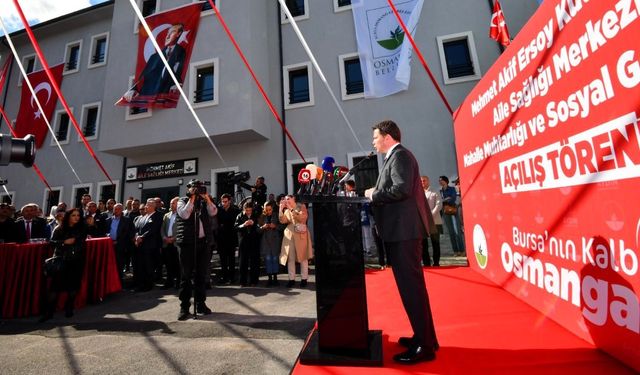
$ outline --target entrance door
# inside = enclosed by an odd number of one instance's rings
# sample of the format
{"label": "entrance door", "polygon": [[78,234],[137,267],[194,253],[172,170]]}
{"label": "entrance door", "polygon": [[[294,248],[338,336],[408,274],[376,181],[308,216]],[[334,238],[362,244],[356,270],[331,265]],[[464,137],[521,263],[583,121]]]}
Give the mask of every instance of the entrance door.
{"label": "entrance door", "polygon": [[177,196],[180,196],[180,187],[176,186],[172,187],[168,187],[147,189],[143,189],[141,195],[141,202],[145,203],[148,198],[160,197],[164,203],[164,208],[169,209],[170,200]]}

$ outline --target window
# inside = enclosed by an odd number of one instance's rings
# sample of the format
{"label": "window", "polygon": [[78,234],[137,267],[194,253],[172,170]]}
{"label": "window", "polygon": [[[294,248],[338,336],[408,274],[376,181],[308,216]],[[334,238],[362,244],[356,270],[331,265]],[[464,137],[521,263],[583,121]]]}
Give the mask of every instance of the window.
{"label": "window", "polygon": [[[97,139],[98,133],[99,124],[100,116],[100,112],[101,102],[96,102],[94,103],[86,104],[82,106],[82,128],[83,134],[87,140],[93,140]],[[78,141],[82,141],[80,137],[78,137]]]}
{"label": "window", "polygon": [[309,106],[314,104],[312,75],[308,74],[311,72],[311,62],[287,66],[284,66],[284,70],[286,102],[285,103],[285,109],[292,109],[300,107]]}
{"label": "window", "polygon": [[366,188],[373,186],[375,186],[379,174],[378,159],[375,155],[370,157],[366,154],[360,153],[348,153],[349,166],[350,170],[356,164],[360,163],[354,172],[354,179],[356,183],[356,190],[358,195],[363,195]]}
{"label": "window", "polygon": [[314,164],[318,165],[318,158],[311,158],[306,160],[306,162],[300,159],[294,160],[287,160],[287,194],[296,194],[300,186],[298,182],[298,174],[300,170],[304,168],[309,164]]}
{"label": "window", "polygon": [[108,50],[108,44],[109,32],[101,34],[92,36],[91,43],[91,52],[89,58],[89,63],[88,67],[93,68],[101,66],[106,65]]}
{"label": "window", "polygon": [[74,73],[79,71],[79,63],[82,43],[82,39],[74,42],[67,43],[65,49],[65,60],[64,75]]}
{"label": "window", "polygon": [[194,108],[204,107],[219,104],[218,92],[219,62],[218,58],[213,59],[197,62],[190,64],[189,86],[191,91],[190,96],[190,101],[194,104]]}
{"label": "window", "polygon": [[334,12],[339,12],[352,9],[351,4],[351,0],[333,0],[334,6]]}
{"label": "window", "polygon": [[[308,0],[286,0],[285,2],[291,14],[294,18],[297,21],[309,18],[309,14],[308,9],[309,9]],[[281,8],[281,23],[288,23],[289,21],[284,11]]]}
{"label": "window", "polygon": [[471,31],[443,36],[437,38],[441,64],[445,84],[449,84],[477,80],[481,79],[481,74],[472,33]]}
{"label": "window", "polygon": [[339,56],[341,89],[342,99],[345,100],[360,98],[364,98],[364,86],[359,57],[357,53],[348,54]]}
{"label": "window", "polygon": [[[152,108],[130,107],[125,107],[126,111],[125,112],[125,120],[129,121],[130,120],[134,120],[144,118],[148,118],[152,116]],[[130,76],[128,82],[128,86],[129,88],[133,86],[134,76]]]}
{"label": "window", "polygon": [[98,189],[98,200],[101,200],[105,202],[109,199],[114,199],[118,201],[117,197],[119,193],[119,180],[114,180],[112,185],[110,181],[99,182],[97,187]]}
{"label": "window", "polygon": [[[215,10],[213,8],[210,4],[208,0],[203,0],[205,2],[202,5],[201,16],[206,16],[208,15],[215,14]],[[216,6],[219,11],[220,9],[220,0],[213,0],[214,5]],[[202,1],[200,0],[194,0],[191,2],[197,2]]]}
{"label": "window", "polygon": [[63,193],[62,195],[63,189],[62,185],[57,187],[52,187],[51,190],[45,188],[44,192],[43,205],[42,204],[44,216],[49,216],[52,207],[57,205],[62,199]]}
{"label": "window", "polygon": [[[56,138],[60,144],[67,144],[69,141],[69,133],[70,117],[64,109],[55,111],[54,123],[53,128],[54,126]],[[51,139],[51,144],[52,146],[56,145],[55,139]],[[73,108],[70,108],[71,112],[73,112]]]}
{"label": "window", "polygon": [[[157,12],[160,10],[161,0],[137,0],[137,5],[141,12],[144,18]],[[140,26],[139,20],[136,14],[134,12],[134,33],[137,34]]]}
{"label": "window", "polygon": [[71,206],[68,208],[81,208],[81,199],[84,194],[92,195],[92,184],[74,184],[72,187]]}
{"label": "window", "polygon": [[[29,55],[25,55],[22,60],[22,64],[27,74],[28,74],[36,70],[36,56],[35,54],[31,54]],[[20,78],[18,81],[18,85],[21,86],[23,78],[20,74]]]}

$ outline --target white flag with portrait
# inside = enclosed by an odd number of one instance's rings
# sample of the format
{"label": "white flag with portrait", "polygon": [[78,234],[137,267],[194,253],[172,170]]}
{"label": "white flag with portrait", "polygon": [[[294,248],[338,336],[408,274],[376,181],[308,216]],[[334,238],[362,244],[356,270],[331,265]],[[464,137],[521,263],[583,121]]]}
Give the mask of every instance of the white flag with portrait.
{"label": "white flag with portrait", "polygon": [[[411,74],[410,63],[412,52],[412,46],[405,34],[387,0],[352,0],[352,7],[356,36],[364,85],[364,94],[366,98],[384,97],[408,89]],[[420,16],[424,0],[407,0],[405,1],[395,1],[394,4],[403,21],[413,36]]]}

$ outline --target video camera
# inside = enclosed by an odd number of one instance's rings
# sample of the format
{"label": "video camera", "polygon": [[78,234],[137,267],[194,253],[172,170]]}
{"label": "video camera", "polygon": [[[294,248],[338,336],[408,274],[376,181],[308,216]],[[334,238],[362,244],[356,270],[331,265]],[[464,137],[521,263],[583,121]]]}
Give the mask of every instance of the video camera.
{"label": "video camera", "polygon": [[241,185],[250,179],[250,175],[249,171],[244,171],[246,172],[229,172],[227,178],[228,183],[232,184]]}
{"label": "video camera", "polygon": [[189,189],[187,192],[187,196],[191,195],[190,189],[194,187],[196,188],[196,190],[195,194],[198,196],[202,194],[207,194],[206,183],[196,179],[192,179],[187,185],[188,190]]}
{"label": "video camera", "polygon": [[7,135],[0,134],[0,165],[8,165],[11,163],[20,162],[26,167],[32,167],[35,159],[36,148],[35,145],[35,137],[30,134],[21,139],[17,138],[13,138]]}

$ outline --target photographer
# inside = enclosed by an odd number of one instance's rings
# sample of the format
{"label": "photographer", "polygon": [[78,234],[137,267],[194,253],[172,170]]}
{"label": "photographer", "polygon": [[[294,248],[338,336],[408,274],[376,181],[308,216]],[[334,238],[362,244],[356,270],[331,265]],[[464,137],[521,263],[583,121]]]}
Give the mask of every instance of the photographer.
{"label": "photographer", "polygon": [[255,185],[251,189],[252,195],[251,193],[252,202],[256,212],[257,216],[261,215],[263,207],[266,202],[267,198],[267,186],[265,185],[265,181],[264,177],[260,176],[256,179]]}
{"label": "photographer", "polygon": [[[196,178],[187,183],[187,197],[182,197],[178,202],[177,211],[178,215],[177,222],[176,245],[178,249],[181,270],[180,309],[178,320],[185,320],[189,318],[190,301],[193,288],[194,292],[195,313],[205,315],[211,314],[211,310],[205,304],[206,295],[205,284],[210,256],[207,244],[207,231],[210,227],[210,219],[217,214],[217,209],[207,193],[204,184]],[[194,284],[192,288],[191,277],[194,272]]]}

